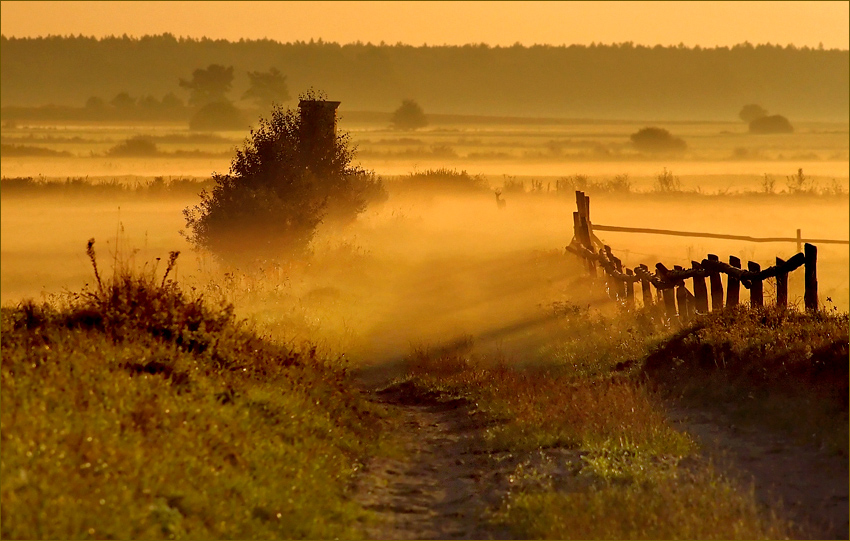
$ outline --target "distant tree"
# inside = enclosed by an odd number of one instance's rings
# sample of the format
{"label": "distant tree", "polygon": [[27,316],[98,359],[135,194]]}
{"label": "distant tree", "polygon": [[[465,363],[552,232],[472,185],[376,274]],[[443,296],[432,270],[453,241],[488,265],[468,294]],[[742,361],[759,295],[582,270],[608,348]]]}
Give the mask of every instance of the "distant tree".
{"label": "distant tree", "polygon": [[[300,256],[304,253],[319,224],[328,217],[348,222],[364,211],[368,202],[385,195],[380,178],[352,163],[355,153],[348,134],[337,134],[327,141],[304,137],[310,130],[302,130],[301,116],[298,111],[273,105],[270,118],[262,118],[231,162],[229,174],[213,173],[215,185],[212,192],[202,191],[200,203],[183,211],[189,232],[182,233],[190,242],[226,261],[240,262]],[[307,92],[301,99],[314,100],[321,96]]]}
{"label": "distant tree", "polygon": [[189,104],[196,106],[203,106],[215,102],[228,101],[226,95],[231,89],[234,76],[232,66],[226,67],[216,64],[212,64],[205,69],[194,69],[191,80],[187,81],[181,78],[178,85],[190,91]]}
{"label": "distant tree", "polygon": [[413,130],[429,125],[426,116],[422,108],[418,103],[411,99],[405,99],[399,108],[395,110],[391,118],[391,122],[395,129],[406,130]]}
{"label": "distant tree", "polygon": [[759,134],[784,133],[793,133],[794,129],[789,120],[785,117],[781,115],[772,115],[754,119],[749,124],[749,132]]}
{"label": "distant tree", "polygon": [[158,99],[151,95],[147,95],[139,99],[137,104],[139,108],[149,111],[157,110],[161,107],[161,103]]}
{"label": "distant tree", "polygon": [[206,104],[199,109],[192,117],[189,122],[189,130],[202,131],[231,130],[241,130],[246,128],[249,123],[242,112],[231,103],[227,101],[220,101]]}
{"label": "distant tree", "polygon": [[764,117],[768,115],[768,111],[759,105],[755,104],[748,104],[743,107],[739,113],[738,117],[745,122],[749,123],[758,118]]}
{"label": "distant tree", "polygon": [[163,109],[171,110],[175,110],[183,108],[185,104],[182,99],[181,99],[172,92],[169,92],[163,96],[161,101],[161,105]]}
{"label": "distant tree", "polygon": [[101,97],[93,96],[88,98],[85,104],[85,108],[91,111],[103,111],[106,106],[105,102]]}
{"label": "distant tree", "polygon": [[248,90],[243,94],[242,99],[252,100],[259,108],[264,109],[268,107],[273,103],[282,103],[287,101],[291,98],[286,80],[286,76],[282,75],[276,68],[272,67],[268,72],[248,72],[250,86]]}
{"label": "distant tree", "polygon": [[126,92],[120,92],[111,100],[110,104],[117,109],[126,111],[134,109],[136,105],[136,99],[132,97]]}
{"label": "distant tree", "polygon": [[683,152],[688,147],[683,139],[674,136],[666,129],[655,127],[646,127],[631,135],[630,138],[635,148],[639,151],[653,153],[672,152]]}

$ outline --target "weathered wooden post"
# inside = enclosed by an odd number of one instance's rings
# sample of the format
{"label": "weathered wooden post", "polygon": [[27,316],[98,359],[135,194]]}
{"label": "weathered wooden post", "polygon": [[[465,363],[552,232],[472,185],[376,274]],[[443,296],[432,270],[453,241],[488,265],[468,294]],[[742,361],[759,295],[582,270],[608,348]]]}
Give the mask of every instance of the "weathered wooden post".
{"label": "weathered wooden post", "polygon": [[[641,279],[642,296],[644,307],[649,307],[653,305],[651,285],[649,281],[644,279]],[[648,267],[644,264],[640,264],[639,267],[643,270],[648,272]]]}
{"label": "weathered wooden post", "polygon": [[[626,290],[625,298],[626,304],[629,309],[633,309],[635,305],[635,292],[634,283],[631,279],[624,282]],[[630,278],[634,277],[634,273],[632,269],[626,269],[625,274]]]}
{"label": "weathered wooden post", "polygon": [[[788,276],[787,272],[779,272],[776,277],[776,306],[782,309],[786,309],[788,300]],[[776,266],[779,267],[787,263],[782,259],[776,256]]]}
{"label": "weathered wooden post", "polygon": [[[617,288],[617,297],[621,300],[626,299],[627,293],[627,281],[619,278],[615,278],[615,284]],[[616,271],[621,274],[623,274],[623,269],[622,262],[619,258],[613,257]]]}
{"label": "weathered wooden post", "polygon": [[[728,274],[727,277],[727,293],[726,306],[736,306],[739,301],[740,282],[738,277]],[[730,266],[739,269],[741,268],[741,263],[740,259],[734,256],[729,257]]]}
{"label": "weathered wooden post", "polygon": [[805,262],[805,283],[804,302],[806,310],[814,312],[818,311],[818,295],[817,272],[817,247],[806,242],[804,246]]}
{"label": "weathered wooden post", "polygon": [[676,302],[673,289],[671,288],[666,288],[661,290],[667,318],[671,323],[677,319]]}
{"label": "weathered wooden post", "polygon": [[[682,285],[676,286],[675,291],[675,295],[678,308],[679,319],[684,323],[686,323],[690,320],[688,306],[687,291],[683,282]],[[683,267],[678,265],[674,265],[673,270],[676,271],[684,271]]]}
{"label": "weathered wooden post", "polygon": [[[750,305],[754,308],[759,308],[763,307],[763,280],[759,279],[752,279],[750,289]],[[748,270],[751,272],[758,273],[761,269],[759,264],[752,261],[748,261]]]}
{"label": "weathered wooden post", "polygon": [[[696,311],[702,314],[708,313],[708,293],[704,276],[695,275],[693,278],[693,285],[695,300],[695,305],[694,307]],[[693,268],[697,270],[702,270],[701,265],[695,261],[691,262]]]}
{"label": "weathered wooden post", "polygon": [[[720,273],[716,271],[709,272],[709,278],[711,291],[712,311],[722,310],[723,306],[723,287]],[[718,255],[712,254],[708,254],[707,259],[711,261],[719,261]]]}
{"label": "weathered wooden post", "polygon": [[802,241],[801,229],[797,229],[796,232],[796,249],[798,253],[802,251],[803,250]]}

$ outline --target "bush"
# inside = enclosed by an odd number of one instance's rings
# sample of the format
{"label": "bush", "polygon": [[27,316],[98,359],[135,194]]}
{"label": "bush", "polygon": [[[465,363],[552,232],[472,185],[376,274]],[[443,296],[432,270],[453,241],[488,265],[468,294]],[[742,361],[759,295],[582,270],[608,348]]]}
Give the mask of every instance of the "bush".
{"label": "bush", "polygon": [[404,130],[414,130],[428,125],[428,122],[421,106],[413,100],[405,99],[399,108],[395,110],[392,116],[391,121],[395,129]]}
{"label": "bush", "polygon": [[630,138],[635,148],[642,152],[656,153],[671,152],[683,152],[688,147],[683,139],[674,136],[666,129],[655,127],[646,127],[631,135]]}
{"label": "bush", "polygon": [[257,129],[252,130],[242,149],[237,149],[228,174],[214,173],[212,177],[215,184],[211,192],[204,190],[198,205],[183,210],[189,232],[182,234],[195,246],[208,250],[221,259],[236,261],[252,261],[296,257],[304,254],[319,224],[326,219],[348,223],[365,210],[367,203],[386,196],[381,179],[372,172],[351,164],[355,152],[350,143],[348,134],[335,134],[331,141],[317,141],[313,138],[302,137],[301,117],[297,111],[274,105],[270,119],[261,118]]}
{"label": "bush", "polygon": [[190,120],[189,125],[190,129],[195,131],[202,130],[210,131],[215,130],[240,130],[245,128],[248,124],[247,120],[239,109],[229,102],[223,101],[208,104],[200,108]]}
{"label": "bush", "polygon": [[749,123],[756,119],[764,117],[768,115],[768,112],[762,107],[756,104],[748,104],[743,107],[739,113],[739,117],[745,122]]}
{"label": "bush", "polygon": [[789,120],[785,117],[781,115],[772,115],[754,119],[749,124],[749,133],[763,134],[784,133],[793,133],[794,129]]}
{"label": "bush", "polygon": [[154,156],[159,154],[159,150],[151,137],[139,135],[131,138],[109,149],[106,154],[115,157],[139,157]]}
{"label": "bush", "polygon": [[465,170],[460,172],[445,168],[424,170],[411,173],[401,179],[400,185],[405,189],[419,191],[459,191],[463,192],[474,191],[482,191],[487,189],[486,180],[482,175],[470,175]]}

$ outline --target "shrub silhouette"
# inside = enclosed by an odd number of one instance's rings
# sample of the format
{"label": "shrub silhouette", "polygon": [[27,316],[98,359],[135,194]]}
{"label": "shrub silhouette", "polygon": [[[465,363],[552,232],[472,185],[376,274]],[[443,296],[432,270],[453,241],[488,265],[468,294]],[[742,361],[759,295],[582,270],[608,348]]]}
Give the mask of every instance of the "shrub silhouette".
{"label": "shrub silhouette", "polygon": [[785,117],[781,115],[772,115],[754,119],[749,124],[749,132],[760,134],[783,133],[793,133],[794,129],[789,120]]}
{"label": "shrub silhouette", "polygon": [[400,107],[395,110],[391,118],[391,122],[395,129],[404,130],[414,130],[428,125],[427,119],[421,106],[413,100],[409,99],[404,99]]}
{"label": "shrub silhouette", "polygon": [[140,135],[131,138],[109,149],[106,153],[108,156],[121,157],[137,157],[154,156],[159,154],[159,150],[151,137]]}
{"label": "shrub silhouette", "polygon": [[199,109],[192,117],[189,124],[190,129],[196,131],[233,130],[244,129],[249,124],[242,112],[231,103],[227,101],[220,101],[207,104]]}
{"label": "shrub silhouette", "polygon": [[743,107],[739,113],[738,117],[745,122],[749,123],[756,119],[764,117],[768,115],[768,111],[759,105],[755,104],[748,104]]}
{"label": "shrub silhouette", "polygon": [[666,129],[655,127],[646,127],[631,135],[630,138],[635,148],[642,152],[656,153],[669,152],[683,152],[688,146],[683,139],[674,136]]}
{"label": "shrub silhouette", "polygon": [[297,257],[305,253],[318,225],[324,220],[349,222],[365,209],[368,202],[386,196],[381,179],[372,172],[351,164],[355,154],[348,134],[334,134],[332,140],[324,142],[302,136],[301,117],[298,111],[275,105],[269,119],[261,118],[258,127],[251,132],[242,149],[237,149],[228,174],[214,173],[212,177],[215,184],[211,192],[201,191],[201,203],[183,210],[189,232],[181,232],[196,247],[208,250],[220,259],[235,262],[266,260]]}

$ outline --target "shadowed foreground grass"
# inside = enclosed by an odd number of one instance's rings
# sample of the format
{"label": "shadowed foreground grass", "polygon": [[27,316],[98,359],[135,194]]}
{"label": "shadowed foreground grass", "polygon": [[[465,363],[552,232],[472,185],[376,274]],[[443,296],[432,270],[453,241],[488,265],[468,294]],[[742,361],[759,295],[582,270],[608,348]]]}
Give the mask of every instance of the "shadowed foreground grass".
{"label": "shadowed foreground grass", "polygon": [[264,341],[235,320],[229,307],[210,307],[198,298],[189,298],[166,276],[158,280],[152,272],[137,274],[125,269],[87,291],[50,304],[26,303],[2,310],[2,460],[0,464],[0,496],[3,538],[155,538],[355,538],[364,512],[347,498],[350,481],[362,458],[378,449],[383,412],[351,389],[343,366],[319,359],[309,347],[294,349]]}
{"label": "shadowed foreground grass", "polygon": [[697,446],[687,435],[674,430],[665,417],[661,396],[689,400],[702,399],[703,407],[719,397],[744,420],[795,433],[782,423],[803,416],[812,421],[804,428],[820,443],[833,443],[832,452],[845,453],[847,428],[847,315],[739,308],[708,316],[679,332],[655,325],[651,310],[609,317],[572,304],[556,305],[565,326],[544,348],[549,360],[522,367],[506,359],[491,360],[474,355],[472,339],[438,350],[419,349],[410,355],[408,381],[426,392],[438,392],[470,401],[485,421],[487,442],[494,451],[526,451],[556,447],[579,450],[582,462],[572,489],[566,491],[545,471],[516,471],[517,484],[493,518],[508,525],[517,538],[602,539],[741,539],[788,538],[795,528],[758,505],[752,491],[742,490],[696,457]]}

